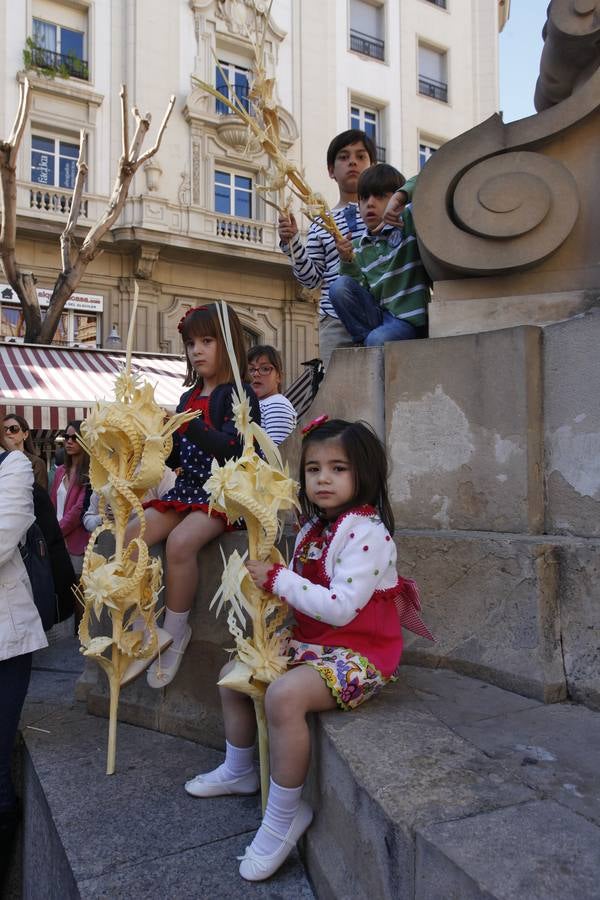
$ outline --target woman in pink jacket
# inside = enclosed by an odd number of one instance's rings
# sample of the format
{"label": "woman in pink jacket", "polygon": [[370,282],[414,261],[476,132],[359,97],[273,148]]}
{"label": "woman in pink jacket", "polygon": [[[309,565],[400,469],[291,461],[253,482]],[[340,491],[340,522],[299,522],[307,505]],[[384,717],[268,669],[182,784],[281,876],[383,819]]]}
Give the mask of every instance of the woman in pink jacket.
{"label": "woman in pink jacket", "polygon": [[57,468],[51,491],[51,498],[56,509],[58,521],[76,574],[81,575],[84,553],[90,536],[82,523],[82,517],[86,488],[89,478],[89,457],[77,440],[81,422],[72,420],[68,424],[65,434],[65,463]]}

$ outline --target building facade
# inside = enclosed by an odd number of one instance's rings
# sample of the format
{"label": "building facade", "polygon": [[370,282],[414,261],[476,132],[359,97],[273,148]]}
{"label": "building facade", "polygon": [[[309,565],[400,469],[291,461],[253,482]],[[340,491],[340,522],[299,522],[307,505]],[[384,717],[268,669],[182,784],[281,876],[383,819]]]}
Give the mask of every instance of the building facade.
{"label": "building facade", "polygon": [[[246,104],[252,54],[248,35],[257,20],[264,31],[268,72],[276,76],[282,138],[289,154],[302,167],[311,186],[335,203],[336,191],[324,167],[327,144],[337,131],[361,126],[374,137],[380,158],[413,175],[441,143],[493,114],[498,108],[498,30],[502,25],[504,3],[493,0],[275,0],[266,22],[267,0],[28,0],[21,3],[0,0],[4,40],[0,62],[0,135],[8,136],[17,106],[19,81],[28,76],[33,92],[31,111],[18,161],[18,263],[37,275],[42,308],[61,265],[59,237],[67,218],[82,127],[88,131],[88,177],[77,230],[80,238],[102,213],[110,196],[121,150],[120,84],[128,86],[130,104],[152,112],[153,122],[144,147],[150,148],[171,94],[177,99],[159,151],[135,176],[126,206],[67,308],[55,340],[61,344],[103,347],[126,335],[136,279],[140,290],[136,343],[138,351],[180,352],[177,324],[185,309],[221,297],[234,305],[251,342],[272,343],[282,350],[289,379],[297,376],[302,361],[318,355],[315,304],[293,282],[289,262],[277,247],[276,212],[261,192],[267,158],[250,144],[240,119],[194,84],[192,75],[210,82],[228,97],[233,89]],[[19,307],[9,285],[0,284],[1,340],[18,340],[21,328]]]}

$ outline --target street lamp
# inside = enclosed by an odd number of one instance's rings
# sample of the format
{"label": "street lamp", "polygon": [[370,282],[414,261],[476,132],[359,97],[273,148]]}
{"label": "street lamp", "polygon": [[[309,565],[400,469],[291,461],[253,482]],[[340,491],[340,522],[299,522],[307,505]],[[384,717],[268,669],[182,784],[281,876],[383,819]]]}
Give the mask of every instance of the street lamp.
{"label": "street lamp", "polygon": [[120,336],[118,332],[117,323],[113,323],[111,331],[107,337],[106,342],[106,347],[109,349],[117,350],[121,349],[121,340]]}

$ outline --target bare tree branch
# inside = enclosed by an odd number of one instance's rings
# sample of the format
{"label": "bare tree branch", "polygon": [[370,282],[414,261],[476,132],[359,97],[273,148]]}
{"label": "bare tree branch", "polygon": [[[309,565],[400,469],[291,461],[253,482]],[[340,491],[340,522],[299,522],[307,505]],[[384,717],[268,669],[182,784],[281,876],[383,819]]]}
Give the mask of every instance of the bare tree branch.
{"label": "bare tree branch", "polygon": [[175,102],[175,96],[171,97],[160,127],[155,144],[147,153],[140,155],[140,150],[145,136],[150,126],[150,113],[143,118],[135,105],[132,112],[136,122],[136,128],[131,144],[127,147],[128,132],[126,107],[127,91],[123,85],[120,92],[122,113],[122,147],[126,148],[119,161],[118,171],[111,197],[104,212],[88,233],[73,261],[71,261],[71,232],[67,232],[65,242],[70,246],[63,245],[63,269],[56,282],[41,330],[40,338],[42,342],[49,342],[54,334],[65,304],[80,282],[88,264],[101,252],[101,241],[122,212],[132,180],[140,165],[157,151]]}
{"label": "bare tree branch", "polygon": [[29,341],[37,340],[41,327],[41,315],[35,285],[35,276],[31,273],[23,273],[16,262],[16,232],[17,204],[16,161],[19,148],[22,141],[31,102],[30,82],[26,79],[19,86],[19,101],[15,118],[8,140],[0,142],[0,178],[2,198],[2,210],[0,224],[0,258],[6,278],[20,300],[26,327],[25,339]]}
{"label": "bare tree branch", "polygon": [[60,237],[61,247],[62,269],[65,273],[71,267],[71,257],[73,234],[79,215],[84,184],[88,173],[87,158],[87,152],[88,136],[84,129],[80,130],[80,146],[77,164],[77,174],[68,218],[66,226]]}
{"label": "bare tree branch", "polygon": [[122,159],[128,158],[129,138],[128,102],[128,93],[126,85],[122,84],[120,88],[121,110],[122,140]]}
{"label": "bare tree branch", "polygon": [[166,126],[176,100],[175,95],[171,95],[168,106],[160,126],[154,146],[144,153],[139,159],[136,167],[136,169],[154,155],[159,149]]}
{"label": "bare tree branch", "polygon": [[26,78],[24,81],[19,83],[19,100],[16,117],[8,141],[13,148],[10,160],[10,165],[15,167],[17,154],[21,143],[29,112],[31,101],[30,81]]}
{"label": "bare tree branch", "polygon": [[137,106],[133,106],[132,113],[136,121],[136,130],[129,149],[128,162],[133,165],[138,155],[141,145],[150,126],[151,122],[151,115],[148,113],[146,117],[142,117]]}

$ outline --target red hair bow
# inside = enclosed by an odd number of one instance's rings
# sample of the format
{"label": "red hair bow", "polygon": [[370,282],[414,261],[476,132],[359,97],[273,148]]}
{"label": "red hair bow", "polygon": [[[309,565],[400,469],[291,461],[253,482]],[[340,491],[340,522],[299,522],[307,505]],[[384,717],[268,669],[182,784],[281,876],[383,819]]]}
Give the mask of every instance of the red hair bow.
{"label": "red hair bow", "polygon": [[322,414],[324,415],[319,416],[314,419],[302,429],[302,434],[307,435],[328,421],[329,417],[327,414]]}
{"label": "red hair bow", "polygon": [[177,327],[180,334],[182,333],[185,321],[189,315],[197,311],[204,311],[209,308],[205,305],[200,306],[188,309],[184,315],[180,320]]}

